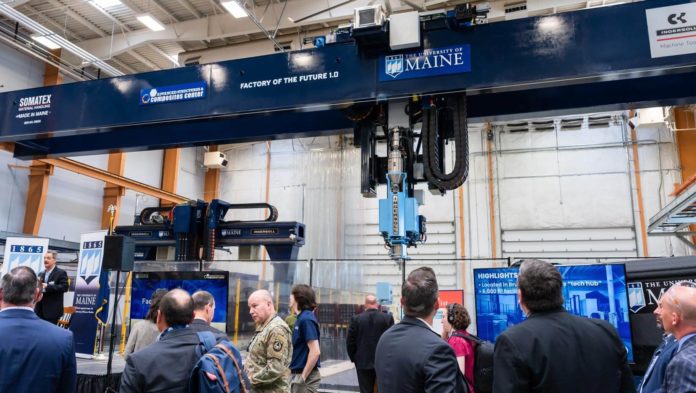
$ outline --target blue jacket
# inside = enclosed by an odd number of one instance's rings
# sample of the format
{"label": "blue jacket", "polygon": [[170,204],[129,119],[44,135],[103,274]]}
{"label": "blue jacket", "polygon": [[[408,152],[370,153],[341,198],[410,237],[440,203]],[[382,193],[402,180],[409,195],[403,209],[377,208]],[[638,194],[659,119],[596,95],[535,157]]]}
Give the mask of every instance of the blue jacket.
{"label": "blue jacket", "polygon": [[46,393],[71,393],[76,391],[76,363],[74,343],[72,332],[58,327],[40,319],[33,311],[18,309],[12,309],[0,312],[0,365],[0,392],[27,393],[41,392]]}
{"label": "blue jacket", "polygon": [[666,370],[669,363],[677,349],[678,344],[674,336],[670,335],[664,339],[662,343],[657,347],[649,364],[653,364],[652,367],[647,370],[641,385],[638,390],[639,393],[660,393],[662,384],[664,380]]}
{"label": "blue jacket", "polygon": [[667,367],[664,382],[662,388],[662,392],[667,393],[696,393],[696,373],[693,371],[696,370],[696,335],[687,340],[673,357]]}

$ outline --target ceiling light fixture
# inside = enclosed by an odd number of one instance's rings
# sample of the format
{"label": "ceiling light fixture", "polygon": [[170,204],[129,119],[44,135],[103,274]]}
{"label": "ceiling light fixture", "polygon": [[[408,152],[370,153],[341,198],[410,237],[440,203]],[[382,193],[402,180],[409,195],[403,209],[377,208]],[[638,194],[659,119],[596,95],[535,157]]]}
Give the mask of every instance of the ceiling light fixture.
{"label": "ceiling light fixture", "polygon": [[122,4],[120,0],[92,0],[89,2],[93,5],[100,7],[104,9],[114,7]]}
{"label": "ceiling light fixture", "polygon": [[50,37],[50,41],[82,59],[90,62],[104,71],[113,76],[119,76],[125,74],[107,63],[64,38],[22,13],[18,11],[9,5],[0,1],[0,14],[3,14],[25,26],[27,28],[35,32],[37,36]]}
{"label": "ceiling light fixture", "polygon": [[40,44],[52,50],[59,49],[62,47],[51,40],[47,37],[46,36],[32,35],[31,38]]}
{"label": "ceiling light fixture", "polygon": [[151,30],[156,32],[165,30],[165,26],[150,14],[143,14],[136,17],[139,21]]}
{"label": "ceiling light fixture", "polygon": [[238,1],[233,0],[231,1],[224,1],[220,3],[232,16],[236,18],[240,18],[247,17],[248,15],[247,11],[240,5]]}

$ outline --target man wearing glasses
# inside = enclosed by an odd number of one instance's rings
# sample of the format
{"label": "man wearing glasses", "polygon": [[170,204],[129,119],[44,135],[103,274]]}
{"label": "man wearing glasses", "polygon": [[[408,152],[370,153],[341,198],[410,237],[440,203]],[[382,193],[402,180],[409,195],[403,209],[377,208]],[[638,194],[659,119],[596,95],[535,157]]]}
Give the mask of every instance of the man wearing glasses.
{"label": "man wearing glasses", "polygon": [[696,392],[696,342],[696,283],[684,281],[675,284],[662,296],[658,306],[661,310],[659,316],[666,332],[671,333],[677,341],[677,351],[667,367],[665,378],[662,388],[663,393],[681,393]]}

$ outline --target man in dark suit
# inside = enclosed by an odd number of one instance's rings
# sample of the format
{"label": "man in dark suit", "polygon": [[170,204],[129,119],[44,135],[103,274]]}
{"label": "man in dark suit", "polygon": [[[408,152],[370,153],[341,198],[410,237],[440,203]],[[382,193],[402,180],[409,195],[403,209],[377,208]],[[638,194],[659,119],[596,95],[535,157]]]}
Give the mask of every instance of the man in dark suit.
{"label": "man in dark suit", "polygon": [[393,316],[380,312],[380,306],[375,295],[370,294],[365,297],[364,312],[356,316],[351,320],[346,339],[347,352],[350,359],[355,364],[360,390],[361,393],[373,393],[376,381],[376,375],[374,367],[375,352],[379,339],[386,330],[394,324]]}
{"label": "man in dark suit", "polygon": [[35,312],[41,318],[55,325],[64,313],[63,294],[68,291],[69,285],[67,273],[56,266],[56,259],[57,253],[53,251],[48,251],[44,257],[44,264],[45,270],[41,272],[38,276],[41,283],[43,294],[42,300],[36,304]]}
{"label": "man in dark suit", "polygon": [[453,349],[432,328],[432,321],[437,311],[438,295],[438,284],[433,270],[428,267],[421,267],[411,272],[402,287],[401,303],[405,317],[399,324],[393,326],[383,334],[378,343],[375,358],[375,367],[379,393],[466,393],[467,389],[463,376],[460,372]]}
{"label": "man in dark suit", "polygon": [[215,300],[210,292],[202,290],[198,290],[192,296],[194,307],[194,318],[190,325],[193,330],[197,332],[202,331],[207,331],[211,332],[217,336],[225,336],[224,333],[210,325],[214,317],[215,309]]}
{"label": "man in dark suit", "polygon": [[522,263],[518,277],[518,293],[520,306],[528,317],[525,321],[504,331],[496,340],[494,356],[493,391],[497,393],[522,392],[549,392],[579,393],[590,392],[597,393],[636,392],[627,360],[627,352],[614,327],[604,321],[571,315],[563,307],[562,278],[557,268],[546,262],[535,260],[527,260]]}
{"label": "man in dark suit", "polygon": [[675,354],[668,364],[662,389],[663,393],[696,393],[696,283],[683,281],[675,284],[661,297],[659,305],[662,310],[660,317],[665,330],[673,335],[677,341],[677,349]]}
{"label": "man in dark suit", "polygon": [[3,276],[0,292],[1,305],[0,318],[0,376],[0,392],[27,393],[37,392],[58,393],[72,393],[76,391],[76,366],[75,351],[72,332],[60,328],[38,318],[33,309],[34,305],[41,297],[37,276],[31,268],[20,265]]}
{"label": "man in dark suit", "polygon": [[[193,318],[193,301],[191,297],[185,290],[175,289],[164,295],[160,302],[157,320],[157,325],[161,333],[159,340],[151,345],[129,355],[122,375],[120,393],[142,392],[154,392],[187,393],[189,389],[189,380],[192,371],[199,358],[198,348],[200,341],[196,332],[188,326]],[[231,390],[239,389],[239,380],[235,380],[236,385],[232,386],[233,381],[229,381]],[[241,367],[241,360],[237,351],[235,355]]]}

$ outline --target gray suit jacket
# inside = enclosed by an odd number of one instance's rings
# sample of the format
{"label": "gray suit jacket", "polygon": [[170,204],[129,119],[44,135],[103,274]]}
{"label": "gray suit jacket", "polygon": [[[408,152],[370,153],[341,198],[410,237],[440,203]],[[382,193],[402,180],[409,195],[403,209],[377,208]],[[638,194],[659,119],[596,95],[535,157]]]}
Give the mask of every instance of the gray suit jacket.
{"label": "gray suit jacket", "polygon": [[689,339],[683,344],[681,348],[674,356],[668,365],[662,390],[663,393],[696,393],[696,336]]}

